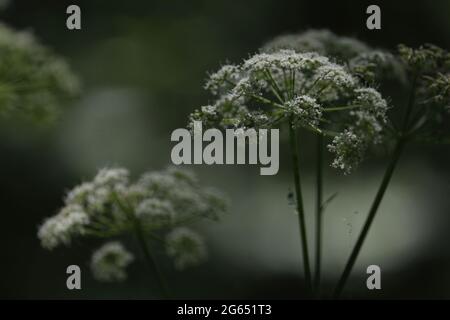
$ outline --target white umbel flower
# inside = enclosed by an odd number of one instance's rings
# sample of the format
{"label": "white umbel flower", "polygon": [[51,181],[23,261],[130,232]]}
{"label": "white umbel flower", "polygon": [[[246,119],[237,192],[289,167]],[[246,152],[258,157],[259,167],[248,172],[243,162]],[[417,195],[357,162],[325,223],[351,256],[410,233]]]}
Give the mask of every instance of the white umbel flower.
{"label": "white umbel flower", "polygon": [[100,170],[94,179],[93,183],[100,186],[107,185],[114,185],[118,184],[120,185],[124,185],[128,184],[129,177],[129,173],[127,169],[121,168],[105,168]]}
{"label": "white umbel flower", "polygon": [[137,217],[141,219],[145,223],[151,226],[159,227],[161,226],[170,224],[172,222],[174,215],[174,211],[173,207],[169,201],[159,199],[155,198],[149,198],[142,201],[137,207],[135,211]]}
{"label": "white umbel flower", "polygon": [[339,65],[333,63],[329,63],[320,67],[317,71],[316,79],[316,83],[319,88],[324,87],[333,88],[334,90],[345,89],[350,89],[356,87],[358,81],[343,67]]}
{"label": "white umbel flower", "polygon": [[66,205],[67,204],[76,204],[83,205],[87,199],[94,190],[95,188],[94,184],[86,182],[81,184],[77,186],[67,193],[65,200]]}
{"label": "white umbel flower", "polygon": [[292,50],[280,50],[280,51],[268,54],[264,53],[257,54],[244,61],[242,68],[245,71],[252,73],[270,70],[274,71],[286,70],[292,70],[305,71],[317,68],[319,66],[331,63],[327,58],[312,52],[302,53],[298,53]]}
{"label": "white umbel flower", "polygon": [[126,249],[121,243],[116,241],[114,242],[110,242],[105,244],[93,253],[91,260],[91,269],[94,276],[98,281],[107,282],[116,282],[125,280],[127,278],[126,267],[134,260],[134,256],[129,252]]}
{"label": "white umbel flower", "polygon": [[357,39],[343,36],[339,36],[327,30],[311,30],[297,34],[290,34],[277,37],[263,46],[261,52],[275,52],[284,49],[289,49],[298,52],[315,52],[328,57],[335,62],[344,63],[348,68],[350,72],[366,82],[372,83],[382,78],[397,78],[401,81],[404,81],[405,75],[404,69],[399,60],[393,55],[386,51],[372,48]]}
{"label": "white umbel flower", "polygon": [[70,244],[73,236],[76,235],[83,234],[85,230],[85,226],[89,223],[89,218],[80,205],[69,205],[62,209],[59,214],[44,221],[38,231],[38,237],[40,240],[43,247],[50,250],[62,244],[66,245]]}
{"label": "white umbel flower", "polygon": [[65,199],[65,205],[59,214],[44,221],[38,232],[38,236],[44,248],[52,249],[60,245],[69,245],[73,238],[82,236],[103,237],[121,236],[135,231],[136,216],[142,224],[144,231],[149,233],[162,231],[167,232],[176,227],[205,219],[217,220],[220,215],[226,211],[227,203],[223,195],[201,186],[197,178],[192,172],[176,167],[170,167],[165,170],[155,172],[145,173],[137,182],[130,184],[128,170],[121,168],[112,168],[102,169],[92,181],[83,183],[69,191]]}
{"label": "white umbel flower", "polygon": [[197,234],[189,229],[182,227],[180,227],[169,233],[166,239],[166,249],[168,256],[173,258],[176,269],[180,270],[197,265],[205,260],[207,253],[205,245],[201,237]]}
{"label": "white umbel flower", "polygon": [[355,90],[357,97],[355,100],[355,103],[360,105],[368,111],[376,116],[382,118],[384,121],[386,117],[386,113],[388,109],[388,105],[385,99],[381,95],[378,91],[372,88],[360,88]]}
{"label": "white umbel flower", "polygon": [[201,109],[203,113],[210,115],[215,115],[216,113],[216,107],[214,106],[203,106]]}
{"label": "white umbel flower", "polygon": [[354,168],[362,161],[364,155],[365,147],[364,142],[359,136],[349,129],[345,129],[343,132],[336,136],[334,138],[332,142],[328,147],[329,151],[335,154],[335,157],[331,165],[333,167],[341,170],[346,174],[351,173]]}
{"label": "white umbel flower", "polygon": [[[354,153],[360,155],[382,139],[380,133],[386,124],[387,103],[375,89],[363,87],[364,80],[351,72],[346,64],[340,65],[333,60],[314,52],[298,51],[299,48],[271,50],[253,55],[234,67],[234,79],[227,78],[227,90],[222,91],[215,97],[214,112],[204,107],[196,110],[190,115],[191,126],[200,124],[205,127],[226,129],[233,128],[238,137],[247,129],[261,129],[280,128],[284,122],[295,128],[302,127],[323,135],[336,135],[340,137],[329,148],[337,155],[342,154],[336,146],[340,138],[349,138],[350,132],[363,142],[355,146]],[[351,45],[350,39],[340,39],[338,48],[354,57],[360,52],[347,52]],[[340,168],[345,167],[345,157],[335,159],[333,167]],[[332,39],[335,35],[324,33],[317,38]],[[345,154],[352,154],[351,144],[347,144]],[[354,158],[350,168],[355,168],[357,164]],[[326,45],[325,51],[332,48],[330,39],[330,48]],[[215,77],[223,73],[222,68]],[[346,168],[345,173],[351,172]]]}
{"label": "white umbel flower", "polygon": [[315,127],[318,125],[322,115],[322,107],[317,103],[316,99],[310,97],[306,95],[300,95],[302,96],[297,96],[293,99],[288,101],[285,103],[286,111],[287,115],[293,116],[295,123],[299,123],[303,125]]}
{"label": "white umbel flower", "polygon": [[275,38],[263,46],[262,51],[267,52],[273,52],[282,49],[291,49],[300,52],[308,52],[312,51],[317,52],[323,55],[329,56],[340,59],[347,59],[368,51],[371,49],[367,45],[356,39],[348,37],[338,36],[328,30],[309,30],[303,33],[282,35]]}
{"label": "white umbel flower", "polygon": [[208,80],[205,85],[205,88],[214,94],[218,94],[224,91],[229,87],[229,83],[232,82],[232,83],[238,80],[240,75],[239,74],[239,70],[236,66],[232,65],[224,65],[216,72],[210,75]]}

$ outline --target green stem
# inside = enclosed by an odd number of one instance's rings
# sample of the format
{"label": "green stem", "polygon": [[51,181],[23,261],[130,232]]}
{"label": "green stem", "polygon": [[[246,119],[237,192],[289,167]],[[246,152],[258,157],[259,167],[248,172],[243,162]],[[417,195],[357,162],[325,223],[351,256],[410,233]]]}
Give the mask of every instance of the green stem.
{"label": "green stem", "polygon": [[373,203],[370,209],[369,213],[362,230],[360,234],[348,260],[343,273],[334,292],[334,298],[339,298],[351,272],[363,244],[382,200],[391,178],[394,170],[401,154],[403,150],[406,140],[400,138],[397,143],[392,157],[388,167],[386,171],[381,184],[378,190]]}
{"label": "green stem", "polygon": [[272,91],[282,105],[284,103],[283,94],[283,92],[279,87],[277,83],[274,79],[270,71],[271,70],[265,70],[265,72],[268,82],[270,82]]}
{"label": "green stem", "polygon": [[293,171],[295,185],[296,199],[296,204],[299,221],[300,235],[302,248],[305,279],[309,290],[312,291],[312,286],[309,259],[307,239],[306,228],[304,213],[303,202],[301,188],[300,175],[299,162],[299,158],[297,146],[298,145],[297,140],[296,132],[292,125],[293,122],[291,118],[289,125],[290,144],[290,148],[292,153]]}
{"label": "green stem", "polygon": [[142,227],[139,221],[135,219],[135,229],[136,237],[143,253],[145,258],[151,269],[155,274],[159,284],[162,293],[165,299],[170,297],[168,289],[163,277],[150,250],[146,241]]}
{"label": "green stem", "polygon": [[376,213],[391,179],[395,168],[405,146],[410,136],[405,134],[408,130],[410,126],[410,118],[415,102],[415,91],[418,75],[414,73],[413,77],[408,102],[403,120],[402,128],[389,164],[385,173],[383,179],[373,202],[362,230],[348,260],[343,273],[334,292],[334,298],[339,298],[344,288],[350,274],[364,242]]}
{"label": "green stem", "polygon": [[286,108],[282,105],[274,102],[270,100],[263,97],[259,96],[255,94],[251,94],[250,96],[256,100],[257,100],[265,104],[267,104],[277,108],[285,109]]}
{"label": "green stem", "polygon": [[415,99],[415,94],[414,90],[416,86],[418,77],[417,73],[413,75],[412,86],[412,88],[409,96],[409,100],[403,121],[402,128],[402,134],[405,134],[408,130],[409,122],[413,108]]}
{"label": "green stem", "polygon": [[317,293],[319,291],[321,276],[321,260],[322,238],[322,214],[323,208],[322,204],[323,200],[323,136],[318,134],[316,148],[317,158],[316,181],[316,243],[315,250],[316,248],[315,257],[315,273],[314,286]]}
{"label": "green stem", "polygon": [[362,107],[359,105],[348,105],[350,106],[333,107],[328,108],[324,108],[324,112],[333,112],[338,111],[349,110]]}
{"label": "green stem", "polygon": [[146,260],[150,267],[152,272],[156,275],[162,293],[165,298],[169,298],[170,295],[161,273],[157,265],[155,260],[152,255],[147,243],[145,239],[145,234],[140,221],[136,216],[131,206],[127,204],[122,202],[116,192],[112,192],[112,197],[119,207],[125,214],[133,225],[136,237]]}

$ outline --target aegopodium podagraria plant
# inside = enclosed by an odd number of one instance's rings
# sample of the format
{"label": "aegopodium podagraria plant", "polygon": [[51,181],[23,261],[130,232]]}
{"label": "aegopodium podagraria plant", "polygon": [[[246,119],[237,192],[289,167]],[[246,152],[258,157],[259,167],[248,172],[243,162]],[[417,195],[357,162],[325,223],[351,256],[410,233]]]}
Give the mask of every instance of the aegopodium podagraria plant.
{"label": "aegopodium podagraria plant", "polygon": [[[216,220],[226,211],[226,199],[214,189],[202,187],[194,174],[186,170],[170,167],[164,171],[144,173],[134,184],[130,180],[128,170],[121,168],[109,168],[100,170],[92,181],[80,184],[67,193],[64,202],[64,206],[57,215],[47,218],[39,228],[38,236],[44,248],[51,250],[62,245],[68,246],[77,238],[92,237],[109,239],[133,234],[137,239],[144,256],[158,280],[162,293],[167,297],[168,291],[154,258],[153,249],[148,245],[148,240],[161,245],[167,254],[173,261],[176,268],[180,270],[197,265],[206,259],[206,247],[201,237],[187,227],[201,220]],[[94,277],[101,281],[120,281],[126,279],[126,267],[136,258],[119,241],[113,241],[105,244],[92,255],[91,266]]]}
{"label": "aegopodium podagraria plant", "polygon": [[258,53],[236,65],[225,65],[218,71],[210,75],[205,87],[216,97],[212,104],[195,111],[190,117],[191,121],[202,121],[203,125],[208,127],[231,128],[267,128],[282,127],[285,123],[289,131],[295,189],[296,211],[298,215],[303,257],[304,272],[307,285],[312,289],[312,280],[310,268],[305,220],[301,187],[298,148],[298,129],[303,128],[329,140],[328,150],[334,154],[334,159],[331,165],[347,174],[354,170],[363,159],[368,148],[382,141],[388,107],[388,103],[374,87],[367,86],[346,68],[315,52],[301,52],[282,50]]}
{"label": "aegopodium podagraria plant", "polygon": [[31,33],[16,31],[0,23],[0,116],[17,116],[37,122],[47,122],[55,118],[62,106],[79,92],[79,83],[64,60],[39,43]]}

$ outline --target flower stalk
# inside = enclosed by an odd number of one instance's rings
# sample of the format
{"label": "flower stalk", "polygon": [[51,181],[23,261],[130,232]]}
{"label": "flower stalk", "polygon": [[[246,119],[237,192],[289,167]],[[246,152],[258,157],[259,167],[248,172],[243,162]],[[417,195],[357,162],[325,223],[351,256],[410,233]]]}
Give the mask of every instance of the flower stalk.
{"label": "flower stalk", "polygon": [[349,258],[334,293],[334,298],[339,298],[343,290],[365,240],[385,193],[402,152],[406,142],[406,138],[400,138],[397,143],[390,162],[382,181],[363,227]]}
{"label": "flower stalk", "polygon": [[135,231],[136,237],[142,252],[151,270],[156,276],[162,294],[164,298],[170,298],[169,291],[161,272],[158,267],[154,258],[152,255],[145,238],[143,230],[141,225],[138,219],[135,219]]}
{"label": "flower stalk", "polygon": [[306,282],[309,290],[312,291],[312,284],[310,266],[309,259],[307,238],[303,202],[300,177],[299,158],[297,146],[298,145],[297,138],[297,132],[293,127],[292,120],[289,126],[290,146],[291,151],[292,155],[292,161],[296,198],[296,208],[298,213],[300,234],[302,249],[304,272]]}
{"label": "flower stalk", "polygon": [[415,102],[415,92],[418,76],[416,72],[412,78],[412,82],[408,102],[403,120],[402,128],[400,132],[389,164],[387,168],[380,186],[377,192],[363,227],[355,245],[348,260],[344,270],[335,289],[333,296],[335,299],[339,298],[343,290],[361,249],[367,235],[383,198],[399,159],[410,136],[406,134],[410,126],[410,118]]}
{"label": "flower stalk", "polygon": [[322,238],[322,229],[323,225],[322,221],[323,205],[323,135],[317,135],[316,150],[317,157],[316,180],[316,228],[315,265],[315,270],[314,287],[317,292],[319,291],[321,276],[321,260]]}
{"label": "flower stalk", "polygon": [[140,221],[137,217],[132,207],[123,203],[118,196],[115,191],[112,195],[115,201],[127,217],[131,220],[136,238],[144,257],[148,264],[151,270],[151,272],[155,274],[162,294],[165,298],[169,298],[168,290],[163,277],[157,265],[155,260],[152,255],[145,238],[145,234]]}

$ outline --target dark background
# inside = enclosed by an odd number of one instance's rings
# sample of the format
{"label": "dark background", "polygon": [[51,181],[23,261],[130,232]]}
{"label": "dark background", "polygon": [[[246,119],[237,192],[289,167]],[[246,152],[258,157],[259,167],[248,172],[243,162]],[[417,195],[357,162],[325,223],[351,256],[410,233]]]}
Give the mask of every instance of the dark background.
{"label": "dark background", "polygon": [[[228,61],[237,62],[255,52],[266,41],[279,34],[324,27],[340,35],[355,36],[371,45],[394,50],[398,43],[414,45],[430,42],[448,49],[450,42],[450,1],[279,1],[271,0],[237,1],[49,1],[13,1],[1,14],[2,20],[15,28],[32,30],[41,41],[66,57],[82,81],[84,93],[74,104],[66,106],[61,118],[51,127],[35,127],[3,120],[0,129],[0,222],[0,298],[137,298],[158,297],[155,281],[138,262],[131,267],[129,281],[122,284],[100,284],[91,279],[87,263],[97,241],[81,241],[70,247],[48,252],[41,248],[36,237],[37,228],[44,218],[54,214],[62,204],[63,193],[84,179],[88,179],[100,168],[107,165],[124,165],[136,176],[148,169],[160,170],[170,162],[170,132],[186,125],[188,113],[207,102],[209,97],[202,88],[206,74]],[[221,188],[233,200],[230,212],[219,224],[199,226],[206,234],[210,255],[210,262],[198,268],[176,273],[162,255],[160,261],[175,297],[183,298],[302,298],[297,221],[285,197],[292,184],[286,148],[282,146],[280,173],[275,177],[261,177],[257,167],[236,166],[194,167],[205,184]],[[363,250],[346,293],[348,297],[383,298],[450,298],[449,199],[449,146],[411,146],[404,154]],[[353,175],[345,177],[330,169],[326,173],[326,195],[340,190],[338,198],[327,210],[324,257],[324,292],[333,286],[350,252],[382,174],[387,159],[380,155],[368,161]],[[302,160],[306,167],[305,182],[307,208],[312,214],[313,206],[312,171],[315,162],[309,147],[305,144]],[[382,269],[382,291],[369,292],[365,286],[365,267],[377,263]],[[65,28],[66,6],[79,3],[82,11],[82,31],[70,31]],[[82,267],[82,291],[67,291],[65,269],[72,263]],[[379,4],[382,11],[382,30],[367,31],[365,10],[369,4]],[[399,91],[393,86],[390,90],[395,95]]]}

